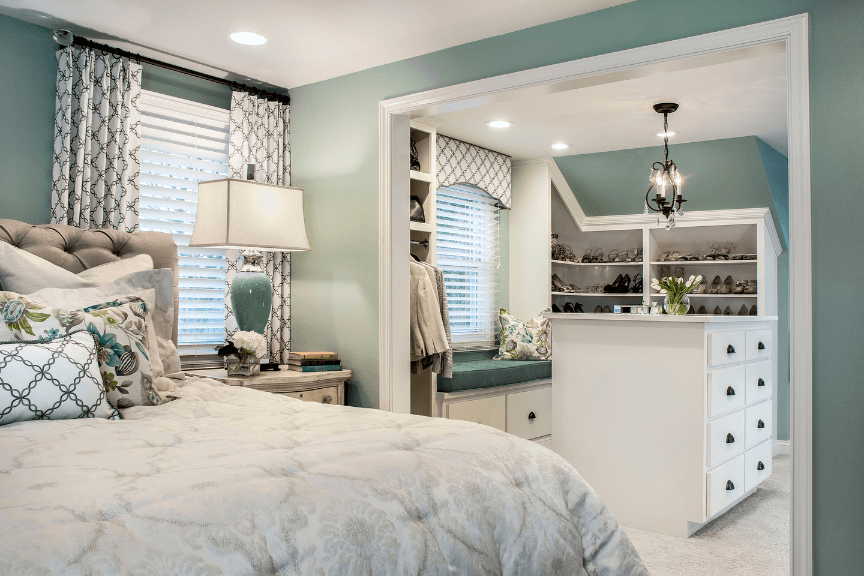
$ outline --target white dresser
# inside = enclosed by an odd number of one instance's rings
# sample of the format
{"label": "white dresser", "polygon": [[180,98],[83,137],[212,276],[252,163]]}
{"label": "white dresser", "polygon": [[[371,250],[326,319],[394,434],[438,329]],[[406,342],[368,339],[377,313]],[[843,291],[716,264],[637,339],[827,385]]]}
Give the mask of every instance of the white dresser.
{"label": "white dresser", "polygon": [[571,463],[602,498],[622,525],[686,538],[753,492],[771,473],[774,410],[772,401],[776,367],[776,317],[694,316],[683,317],[574,314],[551,314],[553,358],[552,448]]}

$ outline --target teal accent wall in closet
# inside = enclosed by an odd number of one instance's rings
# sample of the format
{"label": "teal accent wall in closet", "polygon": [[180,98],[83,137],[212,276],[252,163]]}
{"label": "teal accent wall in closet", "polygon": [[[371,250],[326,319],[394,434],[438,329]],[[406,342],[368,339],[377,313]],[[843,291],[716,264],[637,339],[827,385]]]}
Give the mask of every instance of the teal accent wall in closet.
{"label": "teal accent wall in closet", "polygon": [[56,45],[47,29],[0,15],[0,136],[0,218],[12,218],[34,223],[47,223],[50,215],[50,193],[51,189],[56,69],[54,50]]}
{"label": "teal accent wall in closet", "polygon": [[[778,439],[789,440],[789,372],[788,249],[788,159],[755,136],[744,137],[682,144],[670,143],[670,157],[676,162],[685,178],[684,187],[687,210],[712,210],[765,207],[770,208],[783,251],[778,258],[778,379],[777,385],[778,415]],[[648,167],[663,155],[662,145],[652,147],[558,157],[554,159],[587,216],[598,216],[640,213],[648,186]]]}
{"label": "teal accent wall in closet", "polygon": [[864,446],[861,421],[864,410],[864,356],[860,351],[864,330],[860,310],[864,271],[858,246],[864,238],[864,204],[860,200],[864,171],[861,155],[864,126],[864,69],[857,56],[864,52],[864,11],[860,0],[643,0],[491,38],[291,90],[293,183],[306,189],[306,213],[312,251],[292,259],[292,341],[305,348],[335,347],[355,374],[350,400],[354,405],[378,406],[378,102],[384,99],[502,74],[735,27],[806,12],[810,12],[811,132],[813,207],[814,367],[814,470],[815,574],[864,574],[864,485]]}

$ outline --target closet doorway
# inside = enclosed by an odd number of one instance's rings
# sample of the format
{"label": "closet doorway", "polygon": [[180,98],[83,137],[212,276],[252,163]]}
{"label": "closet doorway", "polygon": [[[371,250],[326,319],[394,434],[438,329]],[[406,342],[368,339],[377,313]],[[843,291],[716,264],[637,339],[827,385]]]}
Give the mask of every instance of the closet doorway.
{"label": "closet doorway", "polygon": [[408,139],[411,119],[468,109],[494,102],[507,101],[633,78],[645,69],[674,70],[685,59],[722,57],[724,53],[780,42],[784,43],[788,72],[787,95],[787,117],[789,152],[789,295],[791,338],[791,407],[792,491],[791,566],[793,576],[812,574],[812,315],[809,116],[808,18],[807,14],[535,69],[388,100],[380,103],[379,148],[379,228],[379,315],[380,409],[409,412],[411,400],[408,335],[409,325],[409,212],[410,182],[405,167],[409,165]]}

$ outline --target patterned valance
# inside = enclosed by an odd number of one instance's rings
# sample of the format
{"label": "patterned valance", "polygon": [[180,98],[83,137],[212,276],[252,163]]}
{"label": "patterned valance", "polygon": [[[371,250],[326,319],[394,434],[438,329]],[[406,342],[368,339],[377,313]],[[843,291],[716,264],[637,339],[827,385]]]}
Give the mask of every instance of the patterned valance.
{"label": "patterned valance", "polygon": [[438,171],[437,176],[438,186],[443,187],[458,184],[469,184],[482,189],[509,209],[511,205],[511,157],[468,143],[438,134],[437,139]]}

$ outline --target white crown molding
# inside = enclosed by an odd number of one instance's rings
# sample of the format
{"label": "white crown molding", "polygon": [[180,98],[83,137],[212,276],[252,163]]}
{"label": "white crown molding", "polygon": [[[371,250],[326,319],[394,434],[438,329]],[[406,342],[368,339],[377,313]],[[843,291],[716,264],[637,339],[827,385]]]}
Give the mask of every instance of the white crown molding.
{"label": "white crown molding", "polygon": [[557,164],[553,158],[546,158],[552,182],[579,229],[584,229],[586,216],[570,186]]}

